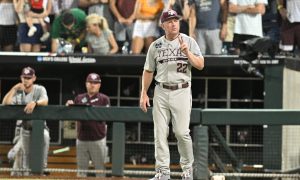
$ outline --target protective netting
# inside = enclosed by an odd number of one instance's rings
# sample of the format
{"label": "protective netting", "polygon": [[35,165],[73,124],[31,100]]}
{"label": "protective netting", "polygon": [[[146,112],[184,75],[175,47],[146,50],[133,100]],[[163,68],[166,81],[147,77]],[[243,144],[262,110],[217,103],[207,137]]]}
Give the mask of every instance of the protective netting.
{"label": "protective netting", "polygon": [[300,178],[300,174],[291,174],[275,173],[212,173],[211,176],[217,176],[234,177],[239,177],[256,178],[293,178],[298,179]]}
{"label": "protective netting", "polygon": [[[51,168],[47,168],[43,170],[45,171],[43,172],[49,172],[49,173],[53,172],[60,173],[76,173],[80,172],[87,173],[96,173],[110,175],[112,174],[112,170],[88,170],[70,169]],[[127,176],[153,176],[155,175],[155,171],[151,171],[135,170],[124,170],[124,175]],[[32,170],[28,169],[22,169],[4,168],[0,168],[0,172],[13,172],[11,171],[18,172],[29,172]],[[181,176],[181,172],[171,172],[171,176]]]}
{"label": "protective netting", "polygon": [[[233,177],[237,177],[244,178],[242,177],[249,178],[287,178],[298,179],[300,178],[300,174],[296,174],[278,173],[211,173],[210,175],[211,177],[216,176]],[[88,170],[68,169],[48,168],[44,170],[44,172],[69,173],[76,173],[80,172],[89,173],[97,173],[102,174],[111,175],[112,171],[110,170]],[[155,171],[134,170],[124,170],[124,175],[127,176],[142,176],[146,177],[155,175]],[[0,168],[0,172],[9,172],[13,171],[24,172],[29,172],[32,170],[28,169],[20,169],[4,168]],[[171,172],[171,176],[173,177],[177,177],[181,176],[181,172]]]}

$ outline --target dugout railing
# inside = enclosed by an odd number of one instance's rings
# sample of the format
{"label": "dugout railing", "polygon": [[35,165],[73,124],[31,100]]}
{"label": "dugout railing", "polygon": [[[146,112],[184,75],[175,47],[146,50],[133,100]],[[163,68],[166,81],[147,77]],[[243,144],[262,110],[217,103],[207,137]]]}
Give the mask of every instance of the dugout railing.
{"label": "dugout railing", "polygon": [[[33,120],[32,140],[31,149],[32,154],[35,154],[34,158],[32,157],[30,161],[31,172],[38,174],[43,172],[42,164],[43,130],[44,127],[42,119],[46,119],[47,121],[58,120],[105,120],[113,123],[112,139],[112,165],[111,174],[114,176],[124,176],[125,135],[125,123],[134,122],[152,123],[152,117],[151,110],[144,114],[138,107],[112,107],[108,108],[94,107],[83,107],[75,106],[71,107],[50,105],[46,107],[37,107],[33,114],[28,115],[23,112],[24,106],[0,106],[0,120],[14,120],[18,119],[29,120]],[[199,125],[299,125],[300,110],[267,109],[202,109],[193,109],[191,115],[191,124],[195,125],[193,130],[194,132],[198,131]],[[195,151],[203,147],[197,144],[199,137],[194,135],[194,143]],[[196,166],[196,172],[206,171],[202,166]],[[195,163],[201,163],[203,162],[198,162],[197,157]]]}

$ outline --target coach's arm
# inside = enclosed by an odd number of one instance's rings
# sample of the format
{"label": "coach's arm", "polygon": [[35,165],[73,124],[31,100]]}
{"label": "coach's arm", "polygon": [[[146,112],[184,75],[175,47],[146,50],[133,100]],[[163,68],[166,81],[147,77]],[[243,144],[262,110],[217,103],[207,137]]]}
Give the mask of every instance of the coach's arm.
{"label": "coach's arm", "polygon": [[140,100],[140,108],[145,112],[147,112],[147,107],[150,107],[150,103],[149,98],[147,94],[149,88],[153,79],[153,72],[148,70],[144,70],[143,72],[142,81],[142,86]]}
{"label": "coach's arm", "polygon": [[4,97],[2,101],[2,104],[5,105],[9,105],[13,104],[13,97],[17,91],[23,88],[23,84],[21,83],[17,83],[19,84],[14,85]]}

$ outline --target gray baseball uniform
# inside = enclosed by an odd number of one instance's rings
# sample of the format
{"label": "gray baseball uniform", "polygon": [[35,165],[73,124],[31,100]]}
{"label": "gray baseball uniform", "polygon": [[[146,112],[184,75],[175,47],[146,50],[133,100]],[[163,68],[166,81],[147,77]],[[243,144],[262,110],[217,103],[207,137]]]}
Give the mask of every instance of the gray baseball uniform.
{"label": "gray baseball uniform", "polygon": [[[32,121],[22,121],[22,123],[20,131],[20,139],[17,141],[21,141],[20,152],[21,150],[20,154],[18,151],[16,158],[20,158],[23,159],[22,166],[16,165],[20,163],[19,159],[15,160],[14,168],[18,169],[19,168],[23,169],[22,168],[26,169],[29,168],[29,162],[30,152],[29,148],[30,144],[31,134],[32,125]],[[34,84],[33,86],[33,90],[29,93],[27,94],[23,91],[17,91],[15,95],[13,96],[12,103],[14,105],[25,105],[29,103],[29,102],[48,99],[47,92],[45,88],[43,86]],[[47,165],[47,160],[49,147],[50,139],[48,128],[46,127],[46,123],[45,121],[44,140],[44,167],[48,166]],[[28,176],[28,173],[23,174]],[[12,175],[14,175],[13,172]]]}
{"label": "gray baseball uniform", "polygon": [[[155,77],[156,83],[153,102],[154,136],[155,140],[155,147],[156,169],[167,174],[170,173],[169,165],[170,163],[170,156],[167,138],[169,131],[169,123],[171,119],[173,127],[173,132],[174,132],[178,142],[178,150],[181,156],[180,163],[183,170],[186,170],[192,168],[192,164],[194,160],[192,146],[192,140],[189,133],[190,114],[192,105],[191,88],[191,70],[192,66],[185,54],[181,52],[178,37],[172,41],[167,40],[164,36],[152,43],[148,51],[145,64],[144,69],[152,72],[156,71],[157,72]],[[180,34],[183,40],[187,44],[190,51],[197,56],[202,56],[200,49],[195,40],[184,34]]]}

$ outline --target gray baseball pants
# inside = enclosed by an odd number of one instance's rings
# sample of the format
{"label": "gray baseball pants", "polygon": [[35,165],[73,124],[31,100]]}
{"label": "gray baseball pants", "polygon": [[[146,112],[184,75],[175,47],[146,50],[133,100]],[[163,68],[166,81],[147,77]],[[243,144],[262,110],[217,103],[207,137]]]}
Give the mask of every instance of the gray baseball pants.
{"label": "gray baseball pants", "polygon": [[[104,164],[107,152],[106,142],[106,138],[103,138],[103,139],[95,141],[82,141],[77,139],[76,144],[77,163],[79,171],[80,170],[88,170],[89,168],[89,161],[92,160],[96,170],[103,170],[105,169]],[[77,175],[79,177],[87,177],[87,173],[82,172],[78,172]],[[95,177],[102,177],[105,175],[97,173]]]}
{"label": "gray baseball pants", "polygon": [[192,103],[191,90],[190,85],[188,88],[184,88],[175,90],[171,90],[165,89],[159,85],[156,85],[154,94],[153,105],[154,134],[155,148],[155,154],[156,162],[155,166],[157,171],[160,171],[166,173],[170,172],[169,164],[170,166],[170,155],[168,143],[169,127],[170,120],[171,120],[173,131],[178,142],[177,143],[178,149],[180,156],[180,164],[183,171],[191,168],[194,160],[192,145],[192,140],[190,135],[190,131],[189,127],[190,123],[190,116]]}
{"label": "gray baseball pants", "polygon": [[[31,131],[21,128],[20,137],[19,141],[21,141],[21,144],[20,149],[16,156],[15,163],[14,161],[13,169],[29,169],[30,148],[31,136]],[[43,156],[43,160],[44,168],[46,168],[47,167],[50,139],[49,131],[46,129],[44,129],[44,143]],[[12,176],[16,175],[17,176],[22,176],[20,175],[27,176],[30,174],[27,172],[23,172],[25,173],[20,172],[16,172],[14,170],[11,174]]]}

